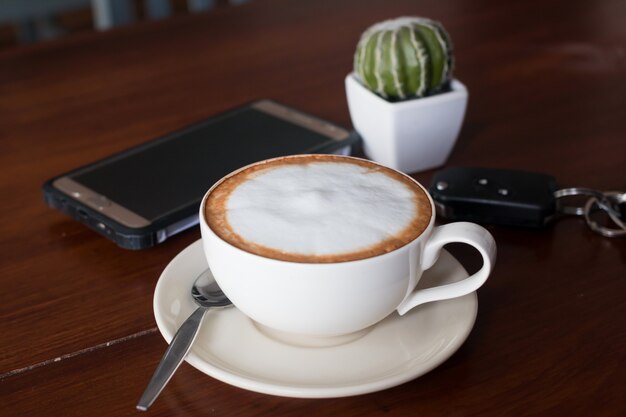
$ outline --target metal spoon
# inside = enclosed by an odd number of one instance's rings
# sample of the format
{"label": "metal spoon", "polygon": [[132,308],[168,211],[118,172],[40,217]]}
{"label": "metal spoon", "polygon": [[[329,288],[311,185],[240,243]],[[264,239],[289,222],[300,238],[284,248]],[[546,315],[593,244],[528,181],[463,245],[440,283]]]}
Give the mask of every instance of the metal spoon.
{"label": "metal spoon", "polygon": [[186,320],[177,331],[140,399],[136,407],[140,411],[146,411],[156,399],[184,359],[197,335],[202,319],[209,308],[223,308],[233,305],[224,294],[214,280],[211,271],[207,268],[195,281],[191,293],[194,300],[199,306]]}

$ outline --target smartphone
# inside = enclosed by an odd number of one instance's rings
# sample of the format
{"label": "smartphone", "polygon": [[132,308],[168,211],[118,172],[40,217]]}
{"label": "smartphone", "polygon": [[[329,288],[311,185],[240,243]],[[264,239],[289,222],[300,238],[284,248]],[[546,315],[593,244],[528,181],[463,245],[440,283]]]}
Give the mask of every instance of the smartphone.
{"label": "smartphone", "polygon": [[65,213],[126,249],[140,249],[153,246],[180,232],[197,224],[199,205],[204,194],[217,180],[240,167],[268,158],[294,154],[313,153],[349,153],[350,147],[359,139],[356,134],[334,124],[271,100],[260,100],[200,122],[128,150],[51,179],[43,185],[44,199],[49,206]]}

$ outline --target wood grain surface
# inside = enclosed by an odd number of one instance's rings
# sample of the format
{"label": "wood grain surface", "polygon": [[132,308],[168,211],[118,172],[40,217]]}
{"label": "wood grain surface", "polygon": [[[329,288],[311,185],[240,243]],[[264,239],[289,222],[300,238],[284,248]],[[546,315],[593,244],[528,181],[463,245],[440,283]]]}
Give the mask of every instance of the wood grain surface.
{"label": "wood grain surface", "polygon": [[[0,285],[0,416],[137,416],[135,405],[167,345],[156,329],[152,308],[153,289],[162,270],[177,253],[200,237],[195,228],[155,248],[138,252],[123,250],[69,218],[45,206],[40,188],[46,179],[256,98],[272,98],[346,126],[351,126],[342,82],[352,66],[352,54],[361,31],[378,20],[404,15],[427,16],[443,22],[455,42],[456,76],[469,87],[470,101],[461,136],[447,164],[531,170],[553,174],[563,186],[584,186],[607,190],[626,189],[626,2],[618,0],[493,1],[489,0],[391,1],[311,1],[259,0],[237,7],[223,7],[216,11],[0,51]],[[581,219],[566,218],[541,231],[489,226],[498,243],[498,260],[492,277],[479,292],[479,315],[469,339],[452,358],[428,374],[396,388],[357,397],[321,400],[286,399],[249,392],[218,382],[184,364],[148,413],[155,416],[257,416],[262,415],[389,416],[625,416],[626,404],[626,239],[606,239],[589,231]],[[454,245],[453,253],[472,269],[479,266],[474,252]],[[426,185],[432,177],[432,171],[414,175]]]}

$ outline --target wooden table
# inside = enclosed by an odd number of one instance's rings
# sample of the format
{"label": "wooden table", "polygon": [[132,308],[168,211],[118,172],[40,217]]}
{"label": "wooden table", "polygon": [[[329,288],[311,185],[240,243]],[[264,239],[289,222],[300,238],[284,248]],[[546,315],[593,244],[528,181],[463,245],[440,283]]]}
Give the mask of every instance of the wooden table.
{"label": "wooden table", "polygon": [[[271,97],[349,127],[350,123],[343,85],[360,32],[376,20],[403,15],[424,15],[444,22],[454,40],[457,60],[456,74],[471,90],[465,125],[448,164],[532,170],[554,174],[564,186],[578,185],[608,190],[626,188],[626,4],[623,0],[497,1],[313,1],[262,0],[213,12],[9,50],[0,53],[0,164],[2,168],[0,218],[0,416],[138,416],[135,405],[167,345],[155,327],[152,309],[153,288],[163,268],[177,253],[200,237],[197,228],[141,253],[123,250],[44,204],[40,188],[45,179],[255,98]],[[415,416],[625,416],[626,408],[626,239],[606,239],[589,231],[580,218],[566,218],[543,231],[490,226],[498,244],[499,257],[493,276],[479,292],[479,313],[471,336],[455,355],[440,367],[409,383],[380,392],[348,398],[312,400],[282,398],[250,392],[214,380],[184,363],[149,413],[164,416],[226,415]],[[457,249],[454,254],[475,269],[477,254]],[[433,171],[414,175],[429,184]]]}

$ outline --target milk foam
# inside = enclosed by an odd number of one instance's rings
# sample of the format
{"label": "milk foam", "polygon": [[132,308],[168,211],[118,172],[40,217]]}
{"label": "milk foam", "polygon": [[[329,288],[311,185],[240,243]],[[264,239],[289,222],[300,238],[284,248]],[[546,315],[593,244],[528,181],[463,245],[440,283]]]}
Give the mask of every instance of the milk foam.
{"label": "milk foam", "polygon": [[407,228],[417,216],[416,192],[404,183],[380,171],[365,166],[349,163],[325,162],[312,162],[305,164],[281,165],[262,170],[249,177],[232,191],[225,205],[227,221],[233,232],[249,242],[279,251],[302,255],[329,255],[355,252],[392,238]]}

